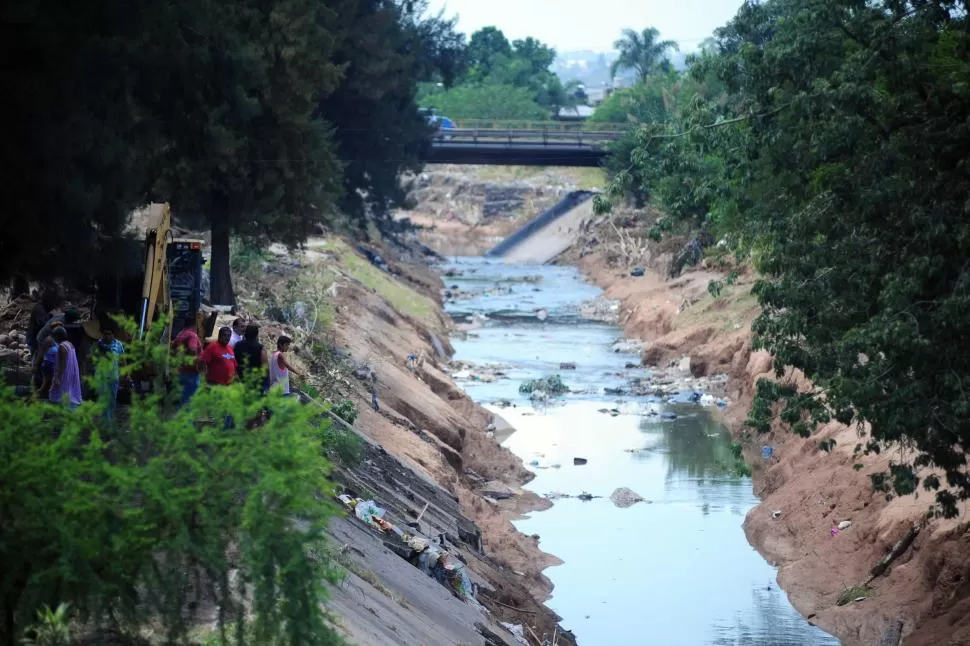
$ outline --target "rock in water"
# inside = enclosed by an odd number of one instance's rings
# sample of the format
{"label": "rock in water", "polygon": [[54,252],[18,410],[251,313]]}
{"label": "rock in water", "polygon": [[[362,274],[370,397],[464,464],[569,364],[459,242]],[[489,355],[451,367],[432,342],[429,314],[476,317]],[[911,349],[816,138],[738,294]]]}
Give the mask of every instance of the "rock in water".
{"label": "rock in water", "polygon": [[638,502],[646,500],[630,489],[625,487],[621,487],[616,489],[610,496],[610,500],[618,507],[623,508],[627,508]]}

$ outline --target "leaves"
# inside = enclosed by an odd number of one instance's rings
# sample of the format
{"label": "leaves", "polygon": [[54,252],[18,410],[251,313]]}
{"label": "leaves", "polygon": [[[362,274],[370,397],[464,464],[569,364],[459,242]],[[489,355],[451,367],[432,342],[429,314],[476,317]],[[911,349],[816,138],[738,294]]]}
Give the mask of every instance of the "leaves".
{"label": "leaves", "polygon": [[[692,227],[707,225],[751,260],[761,275],[754,289],[763,311],[753,325],[756,345],[773,353],[779,371],[797,367],[813,380],[815,390],[796,397],[760,383],[748,424],[765,432],[777,411],[796,432],[809,434],[816,423],[834,415],[841,423],[866,423],[872,428],[866,451],[899,444],[915,449],[921,462],[944,470],[948,489],[936,492],[940,514],[955,514],[954,500],[970,497],[965,454],[970,445],[970,361],[959,351],[970,339],[970,221],[965,218],[970,185],[963,152],[970,146],[970,98],[961,82],[970,77],[970,44],[966,14],[945,2],[924,2],[905,10],[890,2],[860,4],[846,0],[771,0],[746,3],[701,55],[692,59],[688,75],[703,87],[722,87],[723,94],[698,92],[672,118],[638,130],[632,142],[618,144],[616,161],[623,161],[611,185],[613,200],[632,189],[661,205],[670,221]],[[897,465],[874,481],[874,486],[903,495],[915,492],[919,479],[910,467]]]}
{"label": "leaves", "polygon": [[[174,411],[171,396],[161,392],[134,398],[122,428],[105,423],[102,402],[86,402],[76,410],[18,399],[8,387],[0,390],[0,557],[6,565],[0,601],[18,622],[4,631],[29,623],[36,610],[52,598],[70,603],[79,620],[92,625],[119,621],[126,627],[160,626],[169,641],[183,643],[189,626],[185,608],[210,595],[221,610],[218,619],[223,628],[243,619],[240,592],[228,584],[231,569],[250,589],[255,614],[252,627],[263,640],[281,643],[334,644],[336,638],[323,619],[323,584],[335,574],[307,553],[324,541],[325,522],[336,510],[329,500],[329,421],[298,402],[241,385],[201,389],[188,405]],[[126,371],[166,365],[167,352],[157,325],[146,341],[130,344]],[[266,408],[274,414],[259,428],[246,428]]]}

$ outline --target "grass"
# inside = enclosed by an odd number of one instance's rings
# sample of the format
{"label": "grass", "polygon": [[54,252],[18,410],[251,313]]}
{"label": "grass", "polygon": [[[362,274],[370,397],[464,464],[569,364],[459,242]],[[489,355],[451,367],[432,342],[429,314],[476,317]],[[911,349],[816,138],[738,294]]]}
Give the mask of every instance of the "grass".
{"label": "grass", "polygon": [[717,325],[722,331],[731,331],[737,323],[745,327],[757,315],[759,308],[756,296],[751,293],[750,285],[742,284],[725,287],[719,299],[714,299],[707,293],[695,303],[683,311],[678,318],[678,325]]}
{"label": "grass", "polygon": [[341,267],[346,274],[368,288],[373,290],[392,305],[397,310],[421,322],[428,323],[433,322],[435,306],[431,299],[412,290],[387,273],[382,271],[360,256],[343,241],[332,237],[318,248],[324,248],[335,254]]}
{"label": "grass", "polygon": [[872,587],[865,585],[859,585],[846,588],[839,594],[837,601],[837,606],[843,606],[856,600],[862,598],[868,598],[872,596],[875,591]]}

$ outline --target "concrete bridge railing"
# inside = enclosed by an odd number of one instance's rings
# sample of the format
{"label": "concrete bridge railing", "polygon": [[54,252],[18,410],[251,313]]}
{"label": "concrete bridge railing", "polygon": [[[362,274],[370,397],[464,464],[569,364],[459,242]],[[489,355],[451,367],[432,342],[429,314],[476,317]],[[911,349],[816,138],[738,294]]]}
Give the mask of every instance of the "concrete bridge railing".
{"label": "concrete bridge railing", "polygon": [[523,143],[559,145],[566,144],[586,145],[591,144],[606,144],[619,138],[623,135],[623,131],[587,131],[583,130],[557,131],[518,129],[455,128],[439,130],[433,137],[433,141],[439,142],[462,143]]}

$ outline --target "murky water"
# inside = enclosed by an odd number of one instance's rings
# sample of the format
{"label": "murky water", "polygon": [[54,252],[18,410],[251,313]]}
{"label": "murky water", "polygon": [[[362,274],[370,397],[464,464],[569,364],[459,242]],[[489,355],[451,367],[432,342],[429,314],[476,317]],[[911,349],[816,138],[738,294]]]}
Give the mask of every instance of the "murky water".
{"label": "murky water", "polygon": [[[647,376],[645,368],[624,369],[637,356],[611,351],[620,334],[615,327],[581,320],[577,305],[601,293],[570,267],[509,267],[497,262],[465,258],[446,265],[462,275],[445,278],[447,285],[480,295],[449,304],[447,310],[460,320],[483,314],[489,318],[465,340],[455,340],[456,359],[482,364],[500,364],[508,378],[489,382],[465,380],[460,383],[475,400],[487,404],[505,399],[514,406],[494,409],[518,430],[505,442],[537,476],[527,487],[541,495],[586,493],[603,497],[587,501],[572,498],[558,499],[552,507],[516,524],[523,533],[540,535],[540,547],[566,562],[545,571],[556,587],[548,605],[563,617],[563,623],[584,646],[806,646],[837,645],[838,641],[808,623],[793,609],[775,581],[776,571],[749,546],[741,528],[745,514],[757,503],[750,480],[733,474],[728,434],[697,404],[668,404],[656,398],[618,398],[603,395],[603,387],[619,386],[629,376]],[[569,387],[587,394],[568,394],[557,404],[535,406],[517,388],[524,379],[560,374]],[[608,499],[616,487],[628,487],[649,501],[622,510]],[[576,362],[577,370],[559,370],[560,362]],[[623,413],[614,417],[599,411],[616,407]],[[547,320],[539,321],[534,311],[547,310]],[[576,456],[589,460],[586,465],[574,466]]]}

